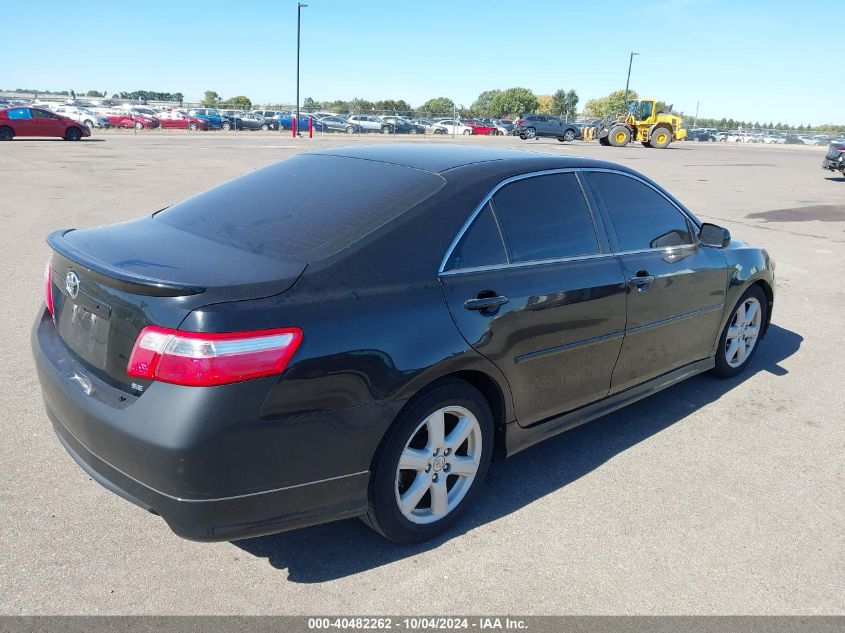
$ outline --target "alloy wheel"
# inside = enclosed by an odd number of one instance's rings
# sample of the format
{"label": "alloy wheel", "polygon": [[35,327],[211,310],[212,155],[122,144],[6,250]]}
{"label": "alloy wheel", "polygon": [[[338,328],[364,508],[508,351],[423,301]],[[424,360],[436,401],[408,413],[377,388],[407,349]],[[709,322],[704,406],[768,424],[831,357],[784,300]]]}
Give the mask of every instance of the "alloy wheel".
{"label": "alloy wheel", "polygon": [[401,514],[410,521],[417,524],[430,524],[442,519],[458,506],[471,487],[481,462],[482,450],[482,432],[478,419],[468,409],[458,406],[446,406],[431,413],[416,427],[400,456],[395,479],[395,498]]}
{"label": "alloy wheel", "polygon": [[762,310],[758,299],[752,296],[747,298],[739,304],[732,318],[725,341],[725,359],[730,366],[735,368],[741,366],[751,354],[759,336],[762,319]]}

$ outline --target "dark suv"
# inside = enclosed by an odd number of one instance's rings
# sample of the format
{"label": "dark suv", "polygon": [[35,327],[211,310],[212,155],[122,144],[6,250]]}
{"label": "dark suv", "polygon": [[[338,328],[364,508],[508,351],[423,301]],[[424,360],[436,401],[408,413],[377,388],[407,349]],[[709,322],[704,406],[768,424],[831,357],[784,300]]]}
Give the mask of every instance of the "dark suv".
{"label": "dark suv", "polygon": [[565,122],[559,117],[551,115],[528,114],[521,117],[515,122],[513,134],[524,140],[540,137],[553,137],[562,142],[569,142],[581,136],[581,129],[578,124]]}
{"label": "dark suv", "polygon": [[832,141],[823,162],[822,168],[832,171],[838,171],[845,177],[845,141],[839,141]]}

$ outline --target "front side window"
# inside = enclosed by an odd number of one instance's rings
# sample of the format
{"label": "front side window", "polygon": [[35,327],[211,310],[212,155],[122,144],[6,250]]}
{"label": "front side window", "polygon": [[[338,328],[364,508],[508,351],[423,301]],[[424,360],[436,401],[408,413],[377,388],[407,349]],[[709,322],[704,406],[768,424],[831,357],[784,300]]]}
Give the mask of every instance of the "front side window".
{"label": "front side window", "polygon": [[36,119],[55,119],[56,117],[55,115],[44,110],[32,109],[32,117]]}
{"label": "front side window", "polygon": [[599,172],[588,172],[588,180],[594,195],[601,200],[610,217],[617,237],[619,251],[629,251],[694,244],[686,216],[658,192],[638,180],[619,174]]}
{"label": "front side window", "polygon": [[507,258],[503,242],[490,205],[487,204],[469,228],[453,251],[446,265],[446,270],[464,268],[468,268],[507,263]]}
{"label": "front side window", "polygon": [[599,252],[599,246],[591,214],[576,176],[572,173],[562,173],[521,179],[506,185],[493,196],[492,203],[501,225],[513,262],[519,262],[570,257],[595,254]]}

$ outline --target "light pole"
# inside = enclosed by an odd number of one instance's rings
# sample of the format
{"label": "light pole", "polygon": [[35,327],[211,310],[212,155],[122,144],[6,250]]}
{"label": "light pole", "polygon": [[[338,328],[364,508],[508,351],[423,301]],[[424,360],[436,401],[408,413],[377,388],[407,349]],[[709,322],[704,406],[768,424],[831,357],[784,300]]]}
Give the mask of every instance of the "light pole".
{"label": "light pole", "polygon": [[629,86],[633,56],[640,54],[636,52],[631,52],[629,60],[629,66],[624,97],[624,106],[627,112],[628,102],[627,104],[627,99],[629,90]]}
{"label": "light pole", "polygon": [[297,131],[297,137],[300,133],[299,126],[299,110],[300,96],[299,92],[300,88],[300,35],[301,9],[308,6],[307,4],[299,2],[297,4],[297,50],[296,61],[297,65],[296,70],[296,104],[294,126]]}

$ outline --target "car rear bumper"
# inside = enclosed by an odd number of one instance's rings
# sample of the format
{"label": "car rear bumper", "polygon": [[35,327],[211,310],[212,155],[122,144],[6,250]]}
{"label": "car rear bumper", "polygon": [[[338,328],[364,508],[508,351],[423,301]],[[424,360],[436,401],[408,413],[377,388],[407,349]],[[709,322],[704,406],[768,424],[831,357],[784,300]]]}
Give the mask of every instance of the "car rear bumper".
{"label": "car rear bumper", "polygon": [[370,460],[380,437],[403,403],[379,404],[274,420],[260,418],[258,411],[275,378],[261,379],[214,388],[196,388],[154,383],[138,398],[98,379],[71,353],[59,337],[46,309],[33,326],[32,347],[47,413],[63,446],[88,474],[106,488],[148,511],[161,515],[175,533],[191,540],[220,541],[267,534],[363,514],[366,510]]}
{"label": "car rear bumper", "polygon": [[823,160],[822,167],[824,169],[835,171],[840,171],[845,170],[845,162],[842,158],[836,159],[827,157]]}

